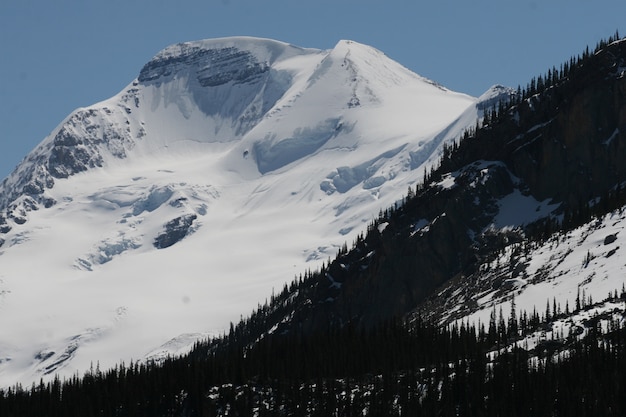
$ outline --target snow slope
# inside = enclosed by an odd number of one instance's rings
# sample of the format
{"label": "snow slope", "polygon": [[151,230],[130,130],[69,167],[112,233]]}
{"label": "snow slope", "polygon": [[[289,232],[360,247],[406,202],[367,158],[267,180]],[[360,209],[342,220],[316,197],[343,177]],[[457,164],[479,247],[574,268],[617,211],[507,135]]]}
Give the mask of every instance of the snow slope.
{"label": "snow slope", "polygon": [[408,186],[421,180],[424,165],[435,158],[443,143],[454,139],[482,113],[478,100],[448,90],[407,70],[375,49],[350,41],[341,41],[331,50],[304,49],[276,41],[251,38],[225,38],[174,45],[158,53],[142,70],[138,78],[113,98],[72,113],[32,152],[0,186],[0,387],[84,371],[97,361],[103,369],[119,362],[179,353],[198,338],[218,334],[297,275],[331,257],[344,242],[350,243],[381,210],[401,198]]}
{"label": "snow slope", "polygon": [[[626,212],[620,208],[564,234],[556,233],[545,242],[528,244],[524,243],[511,244],[491,262],[482,266],[474,278],[461,285],[450,284],[438,294],[447,299],[440,320],[444,323],[460,320],[487,325],[494,311],[508,318],[514,304],[517,318],[525,312],[530,316],[534,311],[544,315],[547,309],[552,316],[555,308],[559,314],[566,311],[573,312],[577,307],[590,306],[596,303],[611,299],[622,292],[626,284],[626,267],[622,253],[624,249],[624,230],[626,226]],[[513,210],[519,219],[528,214],[528,202],[519,203]],[[543,204],[536,202],[534,213],[540,212]]]}

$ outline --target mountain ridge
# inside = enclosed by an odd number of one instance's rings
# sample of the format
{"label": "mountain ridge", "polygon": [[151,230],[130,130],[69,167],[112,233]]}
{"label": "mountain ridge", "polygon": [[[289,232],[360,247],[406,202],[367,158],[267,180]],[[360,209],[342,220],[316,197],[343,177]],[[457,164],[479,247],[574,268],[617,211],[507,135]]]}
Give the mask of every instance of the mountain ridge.
{"label": "mountain ridge", "polygon": [[[343,40],[332,50],[299,49],[283,43],[245,38],[250,50],[228,48],[242,39],[217,40],[228,52],[205,53],[193,43],[183,48],[190,58],[175,59],[170,47],[154,59],[165,66],[149,65],[117,96],[71,113],[3,182],[0,191],[0,248],[3,265],[2,325],[8,335],[0,370],[3,382],[28,381],[60,371],[64,376],[88,368],[91,361],[100,360],[101,366],[111,366],[123,358],[140,358],[182,334],[217,334],[303,269],[316,267],[359,232],[383,205],[394,203],[398,195],[421,176],[421,165],[477,117],[476,99],[449,91],[414,74],[373,48]],[[9,317],[23,316],[28,324],[20,328]],[[38,312],[34,305],[46,305],[46,312]],[[268,54],[267,44],[279,52]],[[224,79],[210,78],[224,72]],[[36,252],[37,262],[29,261]]]}

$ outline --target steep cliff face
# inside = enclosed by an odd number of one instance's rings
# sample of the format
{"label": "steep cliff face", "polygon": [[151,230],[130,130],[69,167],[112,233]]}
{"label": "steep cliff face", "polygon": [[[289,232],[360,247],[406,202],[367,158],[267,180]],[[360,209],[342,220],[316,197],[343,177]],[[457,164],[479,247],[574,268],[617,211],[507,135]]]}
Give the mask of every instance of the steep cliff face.
{"label": "steep cliff face", "polygon": [[[601,65],[593,78],[588,80],[586,85],[576,88],[558,102],[551,117],[525,132],[522,137],[507,145],[509,149],[516,144],[509,157],[511,168],[526,182],[533,193],[540,198],[551,198],[572,208],[599,196],[626,178],[626,166],[623,162],[626,155],[626,78],[612,74],[609,67]],[[547,91],[546,97],[538,97],[537,100],[554,100]],[[613,64],[621,65],[622,58]],[[599,65],[594,60],[588,65]]]}
{"label": "steep cliff face", "polygon": [[192,69],[196,71],[198,81],[202,86],[211,87],[222,85],[232,81],[239,83],[252,82],[263,74],[269,71],[269,62],[259,62],[251,52],[238,49],[233,46],[227,46],[219,48],[205,49],[195,44],[180,44],[169,48],[155,57],[143,67],[138,78],[139,82],[143,83],[152,82],[175,75],[182,71],[188,71]]}
{"label": "steep cliff face", "polygon": [[478,133],[478,140],[473,147],[469,142],[463,151],[467,157],[460,161],[487,155],[491,158],[504,161],[514,174],[523,180],[529,191],[539,200],[548,198],[558,203],[563,203],[563,209],[573,209],[601,196],[626,178],[626,165],[622,163],[626,155],[626,79],[624,75],[626,55],[626,42],[618,41],[587,57],[564,78],[512,107],[506,115]]}

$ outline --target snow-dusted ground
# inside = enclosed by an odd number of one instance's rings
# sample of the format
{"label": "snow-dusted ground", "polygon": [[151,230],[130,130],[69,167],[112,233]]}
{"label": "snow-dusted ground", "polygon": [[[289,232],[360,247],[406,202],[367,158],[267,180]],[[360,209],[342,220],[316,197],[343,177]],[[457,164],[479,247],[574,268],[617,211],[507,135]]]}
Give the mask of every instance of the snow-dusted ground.
{"label": "snow-dusted ground", "polygon": [[[589,305],[606,299],[616,291],[620,294],[626,283],[626,264],[623,253],[626,249],[625,239],[626,211],[617,210],[563,235],[556,234],[544,243],[530,247],[526,253],[523,245],[513,244],[488,266],[491,272],[484,273],[482,279],[490,281],[497,276],[498,286],[488,285],[485,291],[467,296],[463,296],[463,301],[457,304],[457,309],[450,310],[451,315],[460,312],[463,305],[476,305],[469,314],[465,314],[463,319],[488,324],[492,311],[502,311],[504,317],[509,318],[511,311],[511,299],[514,294],[517,318],[525,310],[529,315],[535,310],[540,314],[545,314],[548,303],[552,315],[555,303],[559,312],[574,311],[577,298],[580,304]],[[545,204],[539,204],[533,212],[545,208]],[[565,337],[570,328],[565,325]],[[459,294],[464,290],[459,289]]]}
{"label": "snow-dusted ground", "polygon": [[[12,230],[1,236],[5,242],[0,248],[0,386],[31,382],[58,372],[63,377],[85,370],[98,361],[102,369],[120,362],[181,352],[197,338],[220,333],[297,275],[332,257],[344,242],[350,243],[379,212],[401,198],[423,176],[423,164],[433,160],[443,142],[455,139],[477,120],[477,99],[449,91],[414,74],[371,47],[343,40],[331,51],[304,49],[274,41],[246,38],[230,38],[177,45],[162,51],[120,95],[69,116],[24,162],[0,189],[0,204],[11,203],[22,178],[50,151],[60,131],[93,141],[83,147],[103,159],[100,165],[56,182],[44,195],[57,201],[53,206],[23,213],[24,225],[9,219]],[[167,223],[182,216],[193,221],[184,240],[160,250],[153,245]]]}

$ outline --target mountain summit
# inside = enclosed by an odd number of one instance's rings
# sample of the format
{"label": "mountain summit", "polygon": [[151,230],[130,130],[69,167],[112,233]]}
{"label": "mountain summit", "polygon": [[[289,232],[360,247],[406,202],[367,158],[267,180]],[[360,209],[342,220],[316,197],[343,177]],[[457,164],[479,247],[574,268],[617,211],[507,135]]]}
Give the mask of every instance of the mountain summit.
{"label": "mountain summit", "polygon": [[104,367],[126,360],[176,353],[208,334],[217,334],[297,275],[320,266],[346,242],[352,242],[381,209],[397,202],[409,186],[422,180],[424,170],[442,151],[444,144],[458,137],[466,127],[474,124],[482,104],[476,99],[449,90],[410,71],[369,46],[342,40],[331,50],[306,49],[272,40],[238,37],[184,43],[165,48],[141,69],[137,78],[113,98],[72,112],[0,185],[0,329],[0,384],[27,383],[44,375],[69,375],[86,369],[97,360]]}

